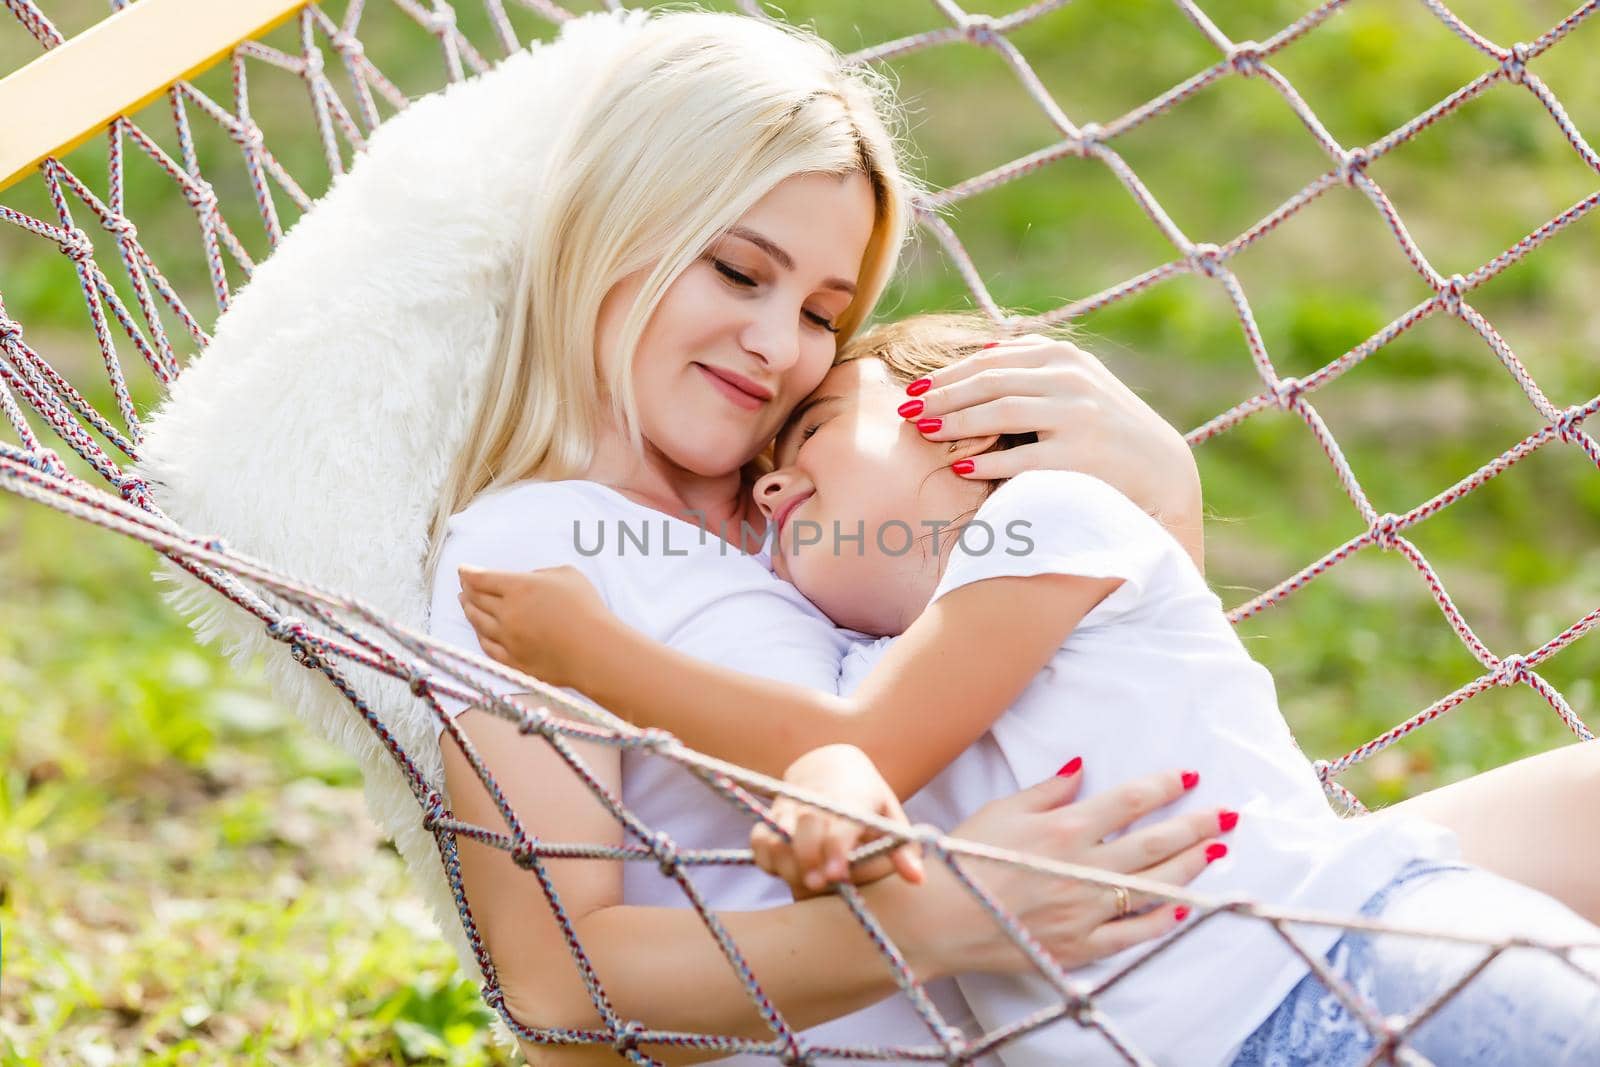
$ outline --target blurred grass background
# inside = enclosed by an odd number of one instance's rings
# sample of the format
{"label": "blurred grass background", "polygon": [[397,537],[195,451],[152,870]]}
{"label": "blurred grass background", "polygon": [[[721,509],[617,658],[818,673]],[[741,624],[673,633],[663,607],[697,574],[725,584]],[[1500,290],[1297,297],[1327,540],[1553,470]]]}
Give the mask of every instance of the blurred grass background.
{"label": "blurred grass background", "polygon": [[[484,1035],[487,1014],[405,883],[399,860],[370,828],[351,761],[308,736],[253,676],[235,674],[158,599],[148,550],[0,493],[0,1063],[503,1063]],[[1368,550],[1241,629],[1255,655],[1275,671],[1286,714],[1310,757],[1337,757],[1481,673],[1403,559]],[[1472,624],[1497,655],[1531,650],[1600,602],[1600,477],[1577,449],[1555,444],[1411,532]],[[1405,512],[1539,427],[1538,417],[1487,348],[1461,322],[1434,317],[1313,398],[1379,511]],[[1597,182],[1529,93],[1501,85],[1371,168],[1440,272],[1466,273],[1595,188]],[[1358,343],[1428,293],[1368,202],[1341,187],[1234,260],[1280,372],[1302,376]],[[1104,167],[1070,159],[964,204],[950,218],[1001,303],[1040,312],[1171,259],[1175,254]],[[1230,77],[1113,144],[1194,241],[1226,242],[1329,166],[1291,111],[1266,84]],[[1361,523],[1302,422],[1270,411],[1198,449],[1210,511],[1210,577],[1226,605],[1238,604],[1361,530]],[[1490,64],[1410,0],[1360,0],[1273,59],[1343,145],[1370,143],[1489,68]],[[1259,389],[1236,319],[1215,283],[1183,277],[1083,320],[1084,341],[1179,427],[1187,430]],[[1215,51],[1167,0],[1078,0],[1012,36],[1073,120],[1106,122],[1216,61]],[[1599,220],[1590,215],[1472,296],[1559,407],[1600,393]],[[995,53],[955,44],[894,63],[923,170],[934,185],[950,184],[1059,139]],[[1522,686],[1483,695],[1343,779],[1374,807],[1571,739],[1545,703]],[[46,242],[0,226],[0,297],[29,342],[105,410],[113,410],[70,263]],[[212,313],[192,213],[153,167],[130,152],[130,210],[148,247],[197,313]],[[297,78],[255,66],[251,102],[269,144],[314,193],[328,180]],[[785,9],[847,50],[944,24],[924,0],[792,2]],[[1600,18],[1532,64],[1592,142],[1600,140]],[[379,0],[362,28],[370,55],[411,95],[438,85],[444,68],[433,40]],[[203,166],[253,255],[265,254],[236,148],[197,119]],[[1571,10],[1565,3],[1455,0],[1452,9],[1501,44],[1533,39]],[[966,305],[967,291],[927,239],[880,314]],[[1308,0],[1202,4],[1230,38],[1263,40],[1312,7]],[[1543,672],[1587,719],[1600,647],[1592,637],[1555,657]],[[105,15],[99,0],[47,0],[43,7],[70,36]],[[37,54],[31,39],[0,16],[0,74]],[[5,205],[53,219],[39,181],[0,194]],[[75,172],[103,191],[104,149],[98,141],[69,157]],[[141,409],[158,399],[156,386],[124,340],[125,363]],[[480,4],[461,0],[461,26],[493,56]],[[140,123],[176,156],[170,124],[155,108]],[[112,247],[79,210],[109,273],[120,274]],[[231,99],[224,70],[196,80],[219,101]],[[538,18],[516,15],[521,39],[550,34]],[[1000,15],[1025,6],[1014,0],[967,5]],[[295,52],[293,30],[277,30],[268,41]]]}

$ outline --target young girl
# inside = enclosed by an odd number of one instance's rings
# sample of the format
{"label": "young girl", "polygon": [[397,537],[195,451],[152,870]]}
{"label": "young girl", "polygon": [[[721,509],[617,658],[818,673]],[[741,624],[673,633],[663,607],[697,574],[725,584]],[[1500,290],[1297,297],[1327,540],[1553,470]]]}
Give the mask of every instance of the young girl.
{"label": "young girl", "polygon": [[[990,435],[934,444],[914,427],[931,374],[997,342],[987,322],[939,315],[879,328],[854,341],[777,437],[774,469],[753,487],[774,539],[773,570],[859,639],[843,661],[838,696],[735,673],[655,644],[611,618],[599,594],[570,567],[518,576],[465,573],[463,603],[487,653],[553,684],[573,687],[641,726],[667,728],[696,749],[857,802],[885,790],[875,807],[895,815],[898,796],[911,816],[948,830],[986,801],[1056,773],[1084,774],[1083,793],[1166,766],[1189,765],[1187,806],[1215,808],[1218,832],[1233,831],[1193,887],[1212,896],[1235,895],[1283,909],[1349,913],[1477,933],[1600,943],[1600,931],[1542,894],[1457,862],[1453,835],[1420,819],[1338,819],[1277,709],[1271,676],[1249,657],[1189,556],[1156,521],[1098,479],[1067,472],[1026,472],[993,489],[958,477],[974,456],[1009,443]],[[1179,935],[1094,997],[1098,1013],[1058,1019],[1001,1050],[1007,1064],[1125,1062],[1107,1035],[1161,1064],[1363,1062],[1375,1044],[1271,924],[1222,912]],[[1600,1062],[1600,984],[1547,954],[1525,949],[1502,956],[1406,1040],[1439,1062]],[[1307,952],[1323,954],[1385,1014],[1418,1011],[1482,958],[1483,951],[1302,925],[1288,931]],[[764,864],[811,888],[847,876],[840,859],[854,838],[835,821],[809,822],[791,850],[763,843]],[[978,1021],[992,1030],[1061,1000],[1041,978],[977,975],[959,981]],[[1151,952],[1142,946],[1081,969],[1075,976],[1095,986]],[[837,746],[844,744],[865,751],[881,776]]]}

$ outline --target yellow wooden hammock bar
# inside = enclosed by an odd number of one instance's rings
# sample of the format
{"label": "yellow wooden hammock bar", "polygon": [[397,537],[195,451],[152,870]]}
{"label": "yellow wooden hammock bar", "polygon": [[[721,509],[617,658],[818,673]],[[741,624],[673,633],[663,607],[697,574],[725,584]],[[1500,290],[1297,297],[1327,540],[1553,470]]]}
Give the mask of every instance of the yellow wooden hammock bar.
{"label": "yellow wooden hammock bar", "polygon": [[9,117],[0,126],[0,191],[34,172],[35,166],[48,156],[65,154],[106,128],[117,116],[135,113],[175,84],[209,68],[244,40],[258,37],[292,18],[309,0],[141,0],[114,14],[0,81],[0,114]]}

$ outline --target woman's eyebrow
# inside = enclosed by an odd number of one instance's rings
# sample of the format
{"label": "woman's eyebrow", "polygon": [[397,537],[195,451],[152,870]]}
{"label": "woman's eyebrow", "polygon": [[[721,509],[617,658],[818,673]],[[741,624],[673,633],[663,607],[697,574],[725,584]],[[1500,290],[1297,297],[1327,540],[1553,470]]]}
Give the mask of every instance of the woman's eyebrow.
{"label": "woman's eyebrow", "polygon": [[[738,237],[755,245],[769,255],[786,271],[793,271],[795,266],[793,257],[773,241],[756,231],[740,226],[736,226],[727,231],[730,235]],[[824,278],[821,284],[823,288],[838,290],[854,296],[856,289],[854,284],[844,279],[836,277]]]}

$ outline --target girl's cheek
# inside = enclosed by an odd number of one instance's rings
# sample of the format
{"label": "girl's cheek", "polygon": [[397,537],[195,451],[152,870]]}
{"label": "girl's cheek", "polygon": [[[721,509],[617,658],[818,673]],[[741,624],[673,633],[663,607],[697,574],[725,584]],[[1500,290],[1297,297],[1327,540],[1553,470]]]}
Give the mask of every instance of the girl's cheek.
{"label": "girl's cheek", "polygon": [[842,490],[840,503],[855,504],[855,494],[848,478],[851,467],[851,450],[846,442],[839,439],[838,435],[830,434],[825,440],[822,435],[828,431],[826,426],[816,433],[810,442],[818,458],[812,460],[814,465],[813,478],[820,484],[824,482]]}
{"label": "girl's cheek", "polygon": [[838,579],[841,562],[839,555],[830,549],[830,537],[825,533],[822,541],[799,548],[797,557],[789,560],[790,582],[828,614],[837,595]]}

